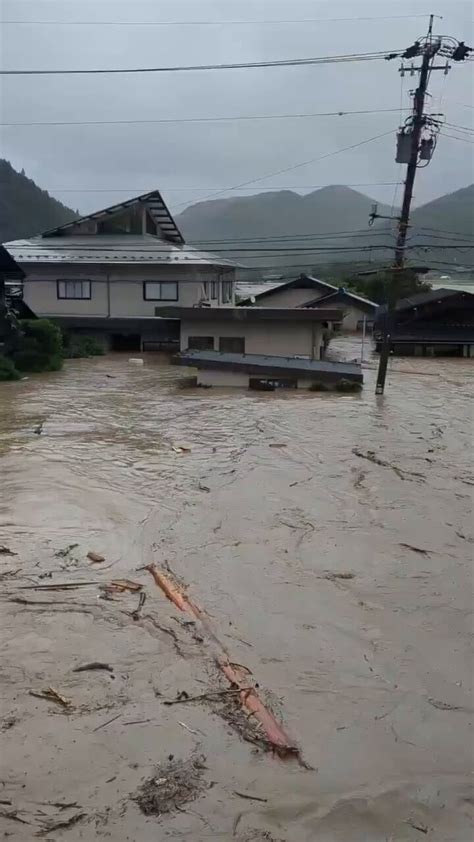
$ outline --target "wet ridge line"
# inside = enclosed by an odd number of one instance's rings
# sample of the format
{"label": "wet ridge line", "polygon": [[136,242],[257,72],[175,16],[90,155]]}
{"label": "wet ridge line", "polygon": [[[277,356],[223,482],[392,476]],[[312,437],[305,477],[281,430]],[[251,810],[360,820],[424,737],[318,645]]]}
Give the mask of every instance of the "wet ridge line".
{"label": "wet ridge line", "polygon": [[199,606],[190,599],[183,588],[171,580],[153,564],[148,564],[144,569],[151,573],[157,585],[171,602],[181,611],[189,614],[199,621],[206,632],[220,649],[220,653],[216,660],[219,667],[231,685],[237,689],[241,704],[259,723],[266,736],[269,745],[280,758],[295,757],[304,765],[299,749],[286,733],[271,711],[267,708],[254,687],[249,687],[249,671],[244,667],[230,661],[229,654],[212,629],[205,614]]}

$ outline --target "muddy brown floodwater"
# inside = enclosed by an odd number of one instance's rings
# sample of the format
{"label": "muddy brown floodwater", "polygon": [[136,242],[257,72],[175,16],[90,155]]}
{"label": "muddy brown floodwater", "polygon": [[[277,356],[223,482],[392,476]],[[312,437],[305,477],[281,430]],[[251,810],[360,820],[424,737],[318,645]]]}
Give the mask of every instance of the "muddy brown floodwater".
{"label": "muddy brown floodwater", "polygon": [[[2,664],[0,823],[3,835],[14,840],[166,840],[272,842],[469,842],[473,832],[471,638],[473,362],[468,360],[395,360],[385,397],[374,397],[374,369],[368,367],[363,395],[229,393],[179,388],[182,371],[153,355],[139,368],[122,355],[68,362],[63,371],[0,386],[0,569]],[[183,580],[233,661],[250,668],[263,696],[301,751],[308,769],[291,759],[283,760],[243,738],[223,703],[164,704],[184,691],[191,696],[228,687],[214,666],[207,640],[165,597],[143,566],[152,562]],[[98,585],[125,578],[142,585],[147,598],[138,620],[132,617],[140,595],[131,591],[105,593]],[[359,350],[343,339],[332,351],[352,357]],[[33,586],[92,582],[79,588],[50,590]],[[93,661],[113,668],[73,671]],[[66,700],[66,706],[52,694],[30,695],[52,688]],[[145,810],[139,806],[142,792],[152,792]],[[89,551],[106,557],[102,563],[86,558]]]}

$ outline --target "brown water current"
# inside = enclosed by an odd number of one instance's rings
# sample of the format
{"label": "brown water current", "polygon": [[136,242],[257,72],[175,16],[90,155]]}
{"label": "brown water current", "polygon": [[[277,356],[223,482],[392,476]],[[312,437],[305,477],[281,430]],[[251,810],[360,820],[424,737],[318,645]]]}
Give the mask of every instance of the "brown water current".
{"label": "brown water current", "polygon": [[[11,839],[154,841],[168,840],[265,842],[468,842],[473,838],[472,625],[473,360],[456,359],[399,359],[392,361],[385,397],[374,397],[375,357],[367,365],[362,395],[229,392],[181,388],[184,372],[157,355],[145,356],[144,366],[130,365],[125,355],[67,362],[63,371],[0,385],[0,549],[0,574],[2,656],[1,681],[0,831]],[[153,562],[162,570],[166,562],[189,587],[189,595],[207,611],[209,622],[235,662],[248,666],[311,769],[277,758],[245,741],[211,706],[202,704],[163,705],[183,690],[194,696],[227,684],[217,675],[206,645],[140,566]],[[172,756],[184,764],[205,756],[194,798],[159,816],[143,814],[133,797]],[[131,618],[139,596],[129,592],[102,600],[98,584],[125,577],[143,585],[147,598],[139,620]],[[73,703],[71,709],[29,693],[52,687]],[[360,349],[351,340],[340,339],[331,352],[351,359]],[[77,582],[97,583],[70,590],[33,590],[29,586]],[[86,662],[107,662],[114,670],[72,671]],[[105,562],[91,563],[88,551],[104,555]]]}

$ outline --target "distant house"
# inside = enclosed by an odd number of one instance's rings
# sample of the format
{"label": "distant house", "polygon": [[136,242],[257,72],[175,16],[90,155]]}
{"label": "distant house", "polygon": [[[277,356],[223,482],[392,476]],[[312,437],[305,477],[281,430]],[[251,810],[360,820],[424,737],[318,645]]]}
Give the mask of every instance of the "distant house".
{"label": "distant house", "polygon": [[337,292],[337,287],[333,285],[308,275],[302,274],[296,279],[285,283],[276,285],[272,285],[272,287],[247,298],[240,302],[240,306],[247,306],[251,305],[261,307],[292,308],[302,306],[307,302],[323,296],[333,292]]}
{"label": "distant house", "polygon": [[367,300],[344,289],[306,274],[302,274],[295,280],[265,290],[240,302],[244,306],[253,302],[253,306],[266,307],[295,307],[316,308],[320,306],[336,307],[342,311],[342,318],[335,328],[350,331],[362,330],[365,318],[367,329],[371,329],[373,324],[378,305],[374,302]]}
{"label": "distant house", "polygon": [[210,308],[233,305],[235,271],[233,261],[188,247],[158,190],[151,192],[91,214],[27,240],[18,240],[5,244],[8,251],[24,272],[24,300],[36,315],[51,318],[62,327],[74,332],[101,337],[112,350],[153,350],[169,340],[177,340],[177,323],[164,320],[156,312],[158,307],[173,304],[179,307],[206,306]]}
{"label": "distant house", "polygon": [[345,331],[362,331],[364,327],[364,320],[367,331],[372,331],[377,312],[379,308],[378,304],[343,288],[339,288],[332,292],[309,301],[302,306],[306,308],[336,307],[342,310],[343,316],[342,321],[338,327]]}
{"label": "distant house", "polygon": [[[390,328],[391,342],[391,351],[395,354],[421,356],[455,356],[474,357],[474,294],[468,292],[444,288],[417,294],[399,301],[396,306],[394,322]],[[387,307],[380,307],[374,328],[374,337],[376,341],[376,349],[380,350],[386,327]]]}

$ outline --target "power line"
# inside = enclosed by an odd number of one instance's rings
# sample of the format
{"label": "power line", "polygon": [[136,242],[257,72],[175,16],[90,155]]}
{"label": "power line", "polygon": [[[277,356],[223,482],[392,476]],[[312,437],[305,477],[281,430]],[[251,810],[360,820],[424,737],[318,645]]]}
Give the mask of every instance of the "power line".
{"label": "power line", "polygon": [[386,228],[375,232],[371,229],[360,229],[345,231],[329,232],[325,232],[317,234],[312,233],[289,235],[277,235],[266,237],[251,237],[205,240],[193,240],[189,243],[211,245],[215,244],[244,243],[254,242],[259,243],[267,241],[275,241],[279,242],[287,240],[305,240],[323,238],[335,238],[353,236],[378,236],[392,232],[390,228]]}
{"label": "power line", "polygon": [[[322,117],[338,117],[358,115],[366,115],[384,113],[399,113],[399,108],[390,108],[386,109],[374,109],[307,113],[260,115],[247,115],[211,117],[145,119],[92,120],[78,121],[43,121],[21,122],[1,122],[0,126],[6,127],[57,126],[108,125],[151,124],[197,123],[243,121],[293,119],[300,119]],[[405,107],[404,111],[411,110]]]}
{"label": "power line", "polygon": [[447,121],[444,121],[442,125],[442,126],[446,126],[452,129],[467,133],[472,134],[474,133],[474,127],[465,127],[454,124]]}
{"label": "power line", "polygon": [[360,54],[349,54],[298,59],[289,59],[252,62],[212,64],[205,65],[166,66],[143,68],[109,68],[75,69],[34,70],[0,70],[0,75],[12,76],[49,75],[74,75],[159,73],[243,69],[254,69],[276,67],[292,67],[377,60],[385,59],[388,51]]}
{"label": "power line", "polygon": [[[257,259],[259,254],[263,252],[262,257],[267,257],[273,254],[279,254],[286,256],[297,253],[313,253],[325,252],[329,253],[336,252],[361,252],[375,250],[393,250],[393,244],[374,244],[371,243],[359,246],[321,246],[317,245],[309,246],[298,246],[294,247],[286,246],[282,248],[269,246],[260,248],[257,246],[250,248],[243,247],[227,248],[218,247],[211,250],[217,254],[227,253],[249,253]],[[459,250],[466,249],[471,250],[474,248],[474,244],[468,245],[435,245],[431,243],[420,243],[415,245],[407,245],[407,250],[419,249],[444,250]]]}
{"label": "power line", "polygon": [[457,236],[461,235],[462,236],[461,232],[457,231],[453,232],[446,229],[441,229],[433,227],[425,226],[418,226],[415,221],[414,227],[419,231],[430,232],[434,232],[437,234],[443,234],[449,237]]}
{"label": "power line", "polygon": [[[369,243],[359,246],[321,246],[317,245],[292,247],[288,245],[282,248],[269,246],[265,247],[239,248],[213,248],[210,253],[220,254],[225,253],[248,253],[258,258],[258,253],[263,252],[262,257],[269,257],[273,254],[278,254],[283,257],[294,254],[315,253],[326,253],[365,252],[391,250],[393,246],[386,244],[378,244]],[[163,254],[169,255],[169,247],[157,247],[149,248],[141,246],[114,246],[114,250],[118,255],[122,252],[131,253],[158,255]],[[407,246],[408,250],[429,249],[436,251],[447,250],[472,250],[474,245],[434,245],[430,243],[420,243]],[[103,251],[103,246],[95,246],[87,245],[84,250],[89,254]],[[37,245],[37,254],[41,254],[42,246]],[[191,246],[189,253],[200,250]],[[56,250],[60,253],[61,247],[56,246]],[[63,248],[68,251],[67,242]]]}
{"label": "power line", "polygon": [[46,21],[36,20],[10,20],[2,21],[3,24],[28,25],[52,25],[75,26],[148,26],[168,27],[181,26],[202,26],[277,25],[344,22],[408,19],[427,17],[429,15],[418,14],[414,15],[368,16],[329,18],[318,18],[271,20],[213,20],[169,21],[88,21],[50,20]]}
{"label": "power line", "polygon": [[[218,196],[259,182],[268,178],[280,175],[285,173],[320,161],[357,148],[392,134],[393,136],[394,130],[389,131],[339,149],[315,158],[287,167],[247,181],[225,189],[217,191],[199,199],[200,202],[217,197]],[[187,202],[174,206],[174,210],[187,204]]]}
{"label": "power line", "polygon": [[441,131],[440,133],[442,137],[446,137],[452,139],[454,139],[459,141],[464,142],[470,145],[474,145],[474,141],[472,141],[464,137],[458,137],[454,135]]}
{"label": "power line", "polygon": [[[149,187],[119,188],[64,188],[50,187],[46,190],[51,193],[114,193],[145,194],[149,189]],[[276,186],[269,186],[264,188],[264,192],[275,191],[285,191],[305,189],[319,189],[331,186],[326,184],[314,184],[310,185],[298,185],[290,186],[286,185]],[[207,190],[212,190],[212,187],[175,187],[167,185],[159,187],[162,193],[167,191],[174,192],[187,192]],[[364,183],[354,183],[343,185],[350,188],[366,186],[392,186],[397,182],[368,182]],[[245,190],[252,190],[252,187],[244,187],[238,189]],[[224,191],[238,188],[227,188],[218,188]],[[5,186],[6,183],[0,183],[0,186]]]}

